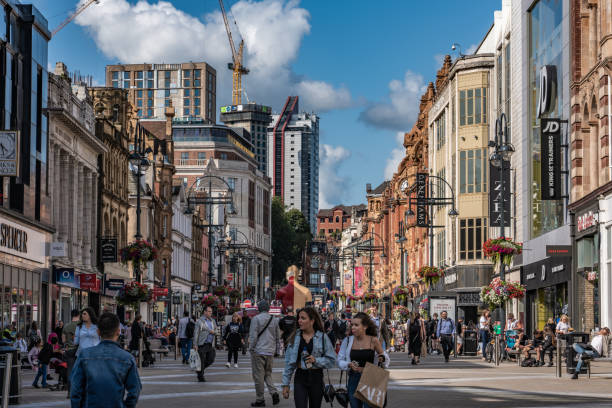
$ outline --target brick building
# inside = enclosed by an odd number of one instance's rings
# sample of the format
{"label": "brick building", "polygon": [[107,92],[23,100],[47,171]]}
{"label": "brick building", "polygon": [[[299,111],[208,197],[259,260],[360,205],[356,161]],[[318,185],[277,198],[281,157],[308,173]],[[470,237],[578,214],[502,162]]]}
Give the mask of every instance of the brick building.
{"label": "brick building", "polygon": [[352,218],[354,218],[356,213],[366,210],[366,205],[360,204],[361,205],[349,206],[339,205],[329,209],[321,209],[317,214],[317,237],[320,239],[325,239],[328,241],[338,241],[341,239],[342,231],[350,227]]}

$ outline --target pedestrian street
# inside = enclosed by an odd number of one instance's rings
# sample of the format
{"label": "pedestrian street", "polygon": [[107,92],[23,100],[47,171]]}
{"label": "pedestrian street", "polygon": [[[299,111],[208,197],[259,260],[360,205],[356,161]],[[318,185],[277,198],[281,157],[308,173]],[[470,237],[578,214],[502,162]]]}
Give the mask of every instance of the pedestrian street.
{"label": "pedestrian street", "polygon": [[[447,365],[440,356],[427,356],[419,366],[412,366],[406,353],[391,353],[391,379],[389,386],[388,407],[498,407],[600,407],[610,406],[612,373],[612,364],[602,364],[594,367],[594,373],[590,380],[585,377],[577,381],[570,380],[567,374],[560,380],[554,377],[554,367],[523,368],[511,363],[505,363],[498,367],[475,358],[451,359]],[[157,361],[153,367],[143,368],[140,373],[143,388],[138,407],[164,408],[171,407],[220,407],[227,408],[248,407],[255,397],[248,355],[239,355],[239,368],[225,368],[226,352],[218,351],[215,363],[205,371],[206,383],[198,383],[194,372],[172,357]],[[23,396],[18,406],[25,408],[52,407],[69,407],[65,392],[57,392],[31,388],[32,374],[28,372],[23,375]],[[283,359],[276,359],[273,377],[280,390]],[[331,370],[332,381],[338,388],[339,370]],[[293,407],[292,395],[289,400],[282,400],[278,407]],[[266,406],[272,406],[271,397],[266,394]],[[330,406],[323,401],[323,407]]]}

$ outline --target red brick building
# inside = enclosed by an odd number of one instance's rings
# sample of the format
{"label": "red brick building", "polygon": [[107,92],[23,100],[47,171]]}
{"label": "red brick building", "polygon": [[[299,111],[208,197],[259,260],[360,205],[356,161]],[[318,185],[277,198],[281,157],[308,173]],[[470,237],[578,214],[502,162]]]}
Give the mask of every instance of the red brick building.
{"label": "red brick building", "polygon": [[330,209],[320,209],[317,215],[317,236],[321,239],[325,238],[328,241],[339,241],[341,238],[342,231],[351,226],[352,213],[365,210],[366,206],[362,204],[359,205],[351,206],[338,205]]}

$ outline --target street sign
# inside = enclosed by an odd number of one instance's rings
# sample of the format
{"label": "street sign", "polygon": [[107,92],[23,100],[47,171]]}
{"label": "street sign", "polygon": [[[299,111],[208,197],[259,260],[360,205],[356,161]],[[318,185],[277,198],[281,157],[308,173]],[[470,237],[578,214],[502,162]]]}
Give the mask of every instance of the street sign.
{"label": "street sign", "polygon": [[247,299],[245,300],[244,301],[242,305],[243,308],[250,308],[252,305],[251,301]]}
{"label": "street sign", "polygon": [[233,273],[228,273],[227,276],[227,280],[231,282],[232,280],[233,282]]}

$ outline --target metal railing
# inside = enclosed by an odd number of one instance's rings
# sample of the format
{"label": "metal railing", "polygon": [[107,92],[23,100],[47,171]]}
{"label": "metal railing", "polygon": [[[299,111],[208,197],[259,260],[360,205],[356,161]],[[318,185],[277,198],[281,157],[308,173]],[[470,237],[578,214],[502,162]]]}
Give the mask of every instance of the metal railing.
{"label": "metal railing", "polygon": [[4,374],[2,388],[2,408],[7,408],[9,403],[10,397],[10,392],[11,374],[13,366],[13,362],[12,360],[13,356],[11,352],[0,356],[0,369],[4,369]]}

